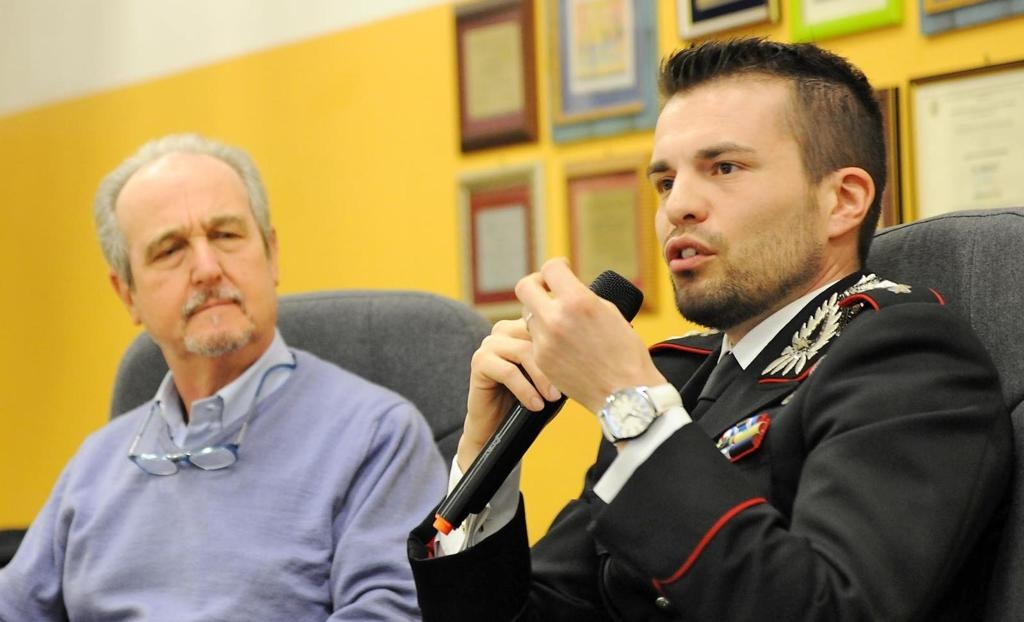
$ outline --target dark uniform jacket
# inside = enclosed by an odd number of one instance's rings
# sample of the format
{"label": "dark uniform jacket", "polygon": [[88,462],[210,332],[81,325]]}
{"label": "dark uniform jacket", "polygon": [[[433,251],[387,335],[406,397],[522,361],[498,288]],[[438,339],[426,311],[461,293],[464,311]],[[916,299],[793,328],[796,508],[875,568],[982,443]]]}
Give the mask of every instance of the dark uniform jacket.
{"label": "dark uniform jacket", "polygon": [[[604,441],[581,496],[567,505],[530,553],[521,503],[517,517],[502,530],[462,553],[430,560],[425,544],[433,537],[429,519],[410,536],[410,557],[426,621],[576,620],[826,621],[980,620],[993,548],[998,539],[1011,453],[1010,426],[992,363],[969,327],[943,306],[938,293],[854,274],[818,296],[781,331],[704,415],[669,438],[635,473],[609,505],[590,491],[615,456],[614,447]],[[678,386],[689,411],[717,358],[720,334],[674,339],[651,348],[661,373]]]}

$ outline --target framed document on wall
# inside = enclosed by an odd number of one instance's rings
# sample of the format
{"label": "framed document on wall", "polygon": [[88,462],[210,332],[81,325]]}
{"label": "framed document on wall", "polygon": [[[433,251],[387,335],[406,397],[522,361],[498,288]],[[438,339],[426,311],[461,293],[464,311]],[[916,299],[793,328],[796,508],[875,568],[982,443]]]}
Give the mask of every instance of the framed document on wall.
{"label": "framed document on wall", "polygon": [[916,200],[916,217],[921,218],[956,210],[1024,206],[1024,67],[1024,60],[911,80],[912,149]]}
{"label": "framed document on wall", "polygon": [[532,0],[501,0],[461,6],[456,11],[456,29],[459,90],[461,149],[465,151],[506,144],[537,140],[537,124]]}
{"label": "framed document on wall", "polygon": [[793,38],[797,41],[815,41],[900,23],[903,15],[903,0],[790,0],[790,14]]}
{"label": "framed document on wall", "polygon": [[677,0],[677,18],[680,37],[684,39],[693,39],[737,27],[769,21],[777,22],[779,18],[778,0]]}
{"label": "framed document on wall", "polygon": [[463,277],[465,299],[493,320],[518,316],[521,309],[514,292],[515,283],[522,277],[536,270],[541,262],[543,249],[543,221],[540,201],[542,197],[539,166],[525,165],[465,174],[460,178],[459,202],[463,244]]}
{"label": "framed document on wall", "polygon": [[881,198],[881,209],[878,224],[880,228],[902,223],[901,188],[901,176],[899,128],[899,93],[897,87],[882,89],[876,89],[875,96],[879,104],[882,115],[883,129],[886,144],[887,182]]}
{"label": "framed document on wall", "polygon": [[592,282],[600,273],[610,269],[624,276],[645,292],[644,306],[648,307],[655,304],[653,288],[654,258],[651,224],[653,220],[653,192],[646,180],[646,160],[638,156],[570,164],[566,170],[566,184],[570,231],[570,255],[573,269],[583,282]]}
{"label": "framed document on wall", "polygon": [[658,113],[656,77],[657,52],[655,46],[657,35],[654,18],[654,4],[648,0],[550,0],[552,27],[552,105],[553,137],[556,143],[653,127]]}
{"label": "framed document on wall", "polygon": [[1020,0],[919,0],[921,11],[920,29],[923,34],[929,35],[972,26],[1007,18],[1024,12],[1024,1]]}
{"label": "framed document on wall", "polygon": [[932,15],[950,10],[978,4],[987,0],[921,0],[922,14],[928,15]]}

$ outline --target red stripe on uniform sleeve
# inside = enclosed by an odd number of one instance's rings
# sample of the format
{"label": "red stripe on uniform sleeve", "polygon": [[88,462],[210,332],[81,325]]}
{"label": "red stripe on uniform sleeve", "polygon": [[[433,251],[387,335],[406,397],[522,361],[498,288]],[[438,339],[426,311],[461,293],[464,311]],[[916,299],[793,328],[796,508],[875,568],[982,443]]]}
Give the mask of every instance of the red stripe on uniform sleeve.
{"label": "red stripe on uniform sleeve", "polygon": [[653,352],[661,350],[675,350],[695,354],[707,356],[714,351],[710,349],[663,342],[655,344],[649,347],[649,351]]}
{"label": "red stripe on uniform sleeve", "polygon": [[752,498],[734,507],[721,516],[705,534],[682,566],[668,578],[662,580],[656,579],[652,580],[655,589],[661,592],[663,586],[679,580],[694,564],[699,556],[714,537],[725,525],[729,521],[739,513],[752,506],[767,502],[765,498]]}

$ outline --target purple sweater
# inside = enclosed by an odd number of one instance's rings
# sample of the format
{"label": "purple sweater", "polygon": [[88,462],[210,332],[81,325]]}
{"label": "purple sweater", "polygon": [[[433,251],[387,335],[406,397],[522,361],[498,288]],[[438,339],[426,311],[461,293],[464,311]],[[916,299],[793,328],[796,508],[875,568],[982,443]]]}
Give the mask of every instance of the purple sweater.
{"label": "purple sweater", "polygon": [[0,572],[0,620],[7,622],[58,620],[111,622],[125,620],[223,621],[408,620],[420,617],[404,546],[408,532],[445,495],[445,470],[426,423],[415,407],[399,396],[302,351],[294,350],[297,365],[288,382],[258,403],[234,466],[214,472],[185,467],[172,476],[147,476],[125,456],[134,433],[150,408],[148,403],[116,419],[89,437],[67,466],[11,564]]}

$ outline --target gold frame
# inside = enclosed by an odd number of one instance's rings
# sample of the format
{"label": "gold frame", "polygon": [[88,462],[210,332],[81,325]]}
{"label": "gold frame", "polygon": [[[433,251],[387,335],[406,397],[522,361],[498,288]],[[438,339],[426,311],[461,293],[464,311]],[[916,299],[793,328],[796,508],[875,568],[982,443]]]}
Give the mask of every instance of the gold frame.
{"label": "gold frame", "polygon": [[[645,292],[643,308],[652,308],[656,305],[655,282],[656,265],[652,229],[655,198],[646,176],[648,158],[637,156],[623,156],[572,163],[566,166],[565,175],[566,202],[568,210],[570,262],[578,277],[588,283],[606,269],[615,270]],[[624,199],[630,202],[624,213],[615,202]]]}
{"label": "gold frame", "polygon": [[456,39],[458,72],[460,145],[463,152],[496,146],[537,140],[537,119],[533,0],[499,0],[460,6],[456,12]]}

